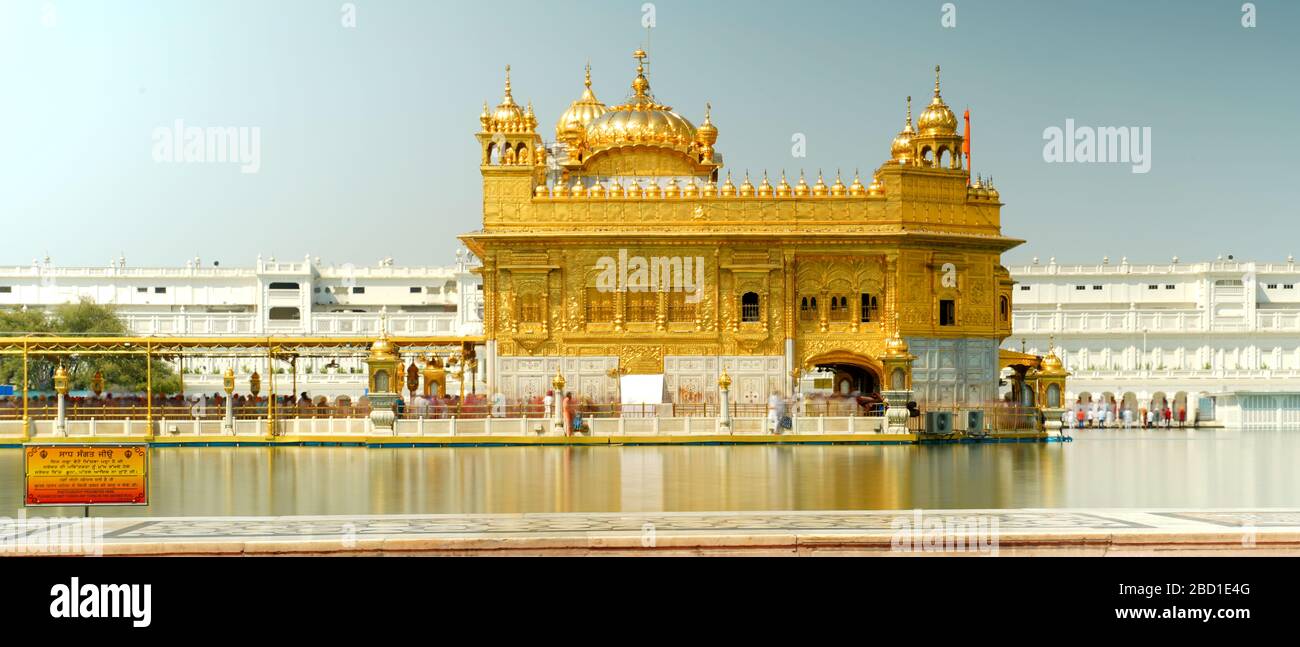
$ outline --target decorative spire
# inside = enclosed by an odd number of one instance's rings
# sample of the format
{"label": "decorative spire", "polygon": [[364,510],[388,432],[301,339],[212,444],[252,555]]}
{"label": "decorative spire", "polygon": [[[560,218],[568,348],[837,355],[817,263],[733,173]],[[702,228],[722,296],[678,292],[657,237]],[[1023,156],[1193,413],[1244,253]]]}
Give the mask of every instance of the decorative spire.
{"label": "decorative spire", "polygon": [[638,60],[637,69],[637,75],[632,84],[634,95],[638,100],[645,101],[650,100],[648,79],[644,76],[644,60],[647,56],[643,49],[637,49],[632,56]]}
{"label": "decorative spire", "polygon": [[513,105],[514,103],[512,95],[511,80],[510,73],[511,67],[508,63],[505,67],[505,79],[503,105]]}
{"label": "decorative spire", "polygon": [[934,97],[937,101],[941,99],[940,88],[940,66],[936,64],[935,69],[935,80]]}
{"label": "decorative spire", "polygon": [[907,97],[907,114],[906,119],[905,132],[912,132],[913,128],[912,123],[912,108],[911,106],[912,98],[909,94]]}
{"label": "decorative spire", "polygon": [[589,91],[592,85],[591,74],[591,67],[589,61],[585,66],[585,86]]}

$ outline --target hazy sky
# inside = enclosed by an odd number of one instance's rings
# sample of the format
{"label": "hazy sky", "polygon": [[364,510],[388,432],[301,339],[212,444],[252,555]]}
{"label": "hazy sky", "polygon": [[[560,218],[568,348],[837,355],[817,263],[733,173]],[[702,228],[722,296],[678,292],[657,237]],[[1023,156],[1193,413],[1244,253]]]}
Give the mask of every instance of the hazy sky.
{"label": "hazy sky", "polygon": [[[179,265],[196,255],[228,265],[250,265],[258,254],[369,264],[388,256],[405,265],[450,263],[458,234],[481,226],[481,189],[475,132],[483,100],[500,101],[504,64],[512,64],[515,99],[533,102],[547,140],[560,112],[581,93],[582,65],[591,60],[597,96],[612,105],[628,95],[636,47],[644,45],[643,1],[461,2],[355,0],[355,28],[345,27],[343,2],[308,0],[167,0],[107,2],[0,0],[0,265],[24,264],[48,253],[58,265],[102,265],[124,252],[130,265]],[[732,172],[871,171],[887,158],[890,140],[903,124],[905,95],[913,94],[918,114],[932,92],[934,64],[943,65],[943,96],[956,111],[972,110],[974,170],[994,177],[1004,201],[1003,232],[1029,241],[1006,256],[1008,264],[1055,256],[1059,261],[1199,259],[1225,254],[1275,260],[1300,251],[1296,185],[1300,1],[1256,1],[1256,28],[1242,28],[1242,0],[1045,1],[955,0],[956,28],[942,26],[944,1],[789,2],[657,1],[650,41],[650,81],[657,97],[697,124],[711,101],[721,150]],[[1081,126],[1150,127],[1151,172],[1135,175],[1130,164],[1045,163],[1044,130],[1069,120]],[[154,160],[154,130],[179,120],[190,126],[258,128],[261,168],[246,175],[233,163],[161,163]],[[791,136],[806,135],[807,158],[791,157]]]}

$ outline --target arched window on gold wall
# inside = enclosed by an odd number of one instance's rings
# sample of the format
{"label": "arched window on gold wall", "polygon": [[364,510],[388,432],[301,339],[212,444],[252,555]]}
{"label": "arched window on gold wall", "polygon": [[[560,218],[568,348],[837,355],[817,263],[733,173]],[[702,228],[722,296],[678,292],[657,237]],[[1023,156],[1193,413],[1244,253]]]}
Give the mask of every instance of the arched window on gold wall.
{"label": "arched window on gold wall", "polygon": [[865,323],[878,320],[878,297],[867,293],[861,293],[861,304],[860,321]]}
{"label": "arched window on gold wall", "polygon": [[586,318],[587,322],[602,323],[612,322],[614,317],[615,293],[598,289],[590,286],[587,290],[586,307]]}
{"label": "arched window on gold wall", "polygon": [[835,295],[831,297],[829,320],[834,321],[849,321],[851,314],[846,296],[840,295]]}
{"label": "arched window on gold wall", "polygon": [[631,322],[652,322],[656,320],[656,309],[658,297],[658,292],[630,292],[626,294],[627,310],[627,320]]}
{"label": "arched window on gold wall", "polygon": [[803,296],[800,301],[800,308],[799,317],[801,321],[809,322],[816,321],[818,317],[817,312],[817,298],[814,296]]}
{"label": "arched window on gold wall", "polygon": [[697,317],[697,304],[689,302],[687,293],[683,292],[671,292],[668,296],[668,317],[670,322],[677,323],[690,323],[695,321]]}
{"label": "arched window on gold wall", "polygon": [[544,316],[542,299],[542,295],[538,294],[527,294],[520,297],[520,314],[519,318],[520,322],[537,323],[544,321]]}
{"label": "arched window on gold wall", "polygon": [[756,292],[747,292],[742,295],[741,302],[741,319],[742,323],[752,323],[761,321],[760,298]]}
{"label": "arched window on gold wall", "polygon": [[1006,295],[1000,297],[999,311],[1000,315],[1000,320],[1005,323],[1009,317],[1009,299]]}

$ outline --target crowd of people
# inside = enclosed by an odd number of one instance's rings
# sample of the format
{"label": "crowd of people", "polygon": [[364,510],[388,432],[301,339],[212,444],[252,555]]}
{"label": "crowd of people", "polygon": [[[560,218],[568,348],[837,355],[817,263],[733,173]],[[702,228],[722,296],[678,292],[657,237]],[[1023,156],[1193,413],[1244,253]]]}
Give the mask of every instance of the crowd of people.
{"label": "crowd of people", "polygon": [[1154,400],[1147,405],[1131,406],[1123,406],[1112,399],[1104,402],[1093,401],[1086,403],[1079,399],[1073,406],[1066,409],[1062,416],[1062,421],[1065,426],[1078,429],[1097,428],[1158,428],[1185,427],[1188,423],[1188,413],[1184,404],[1175,406],[1166,400]]}

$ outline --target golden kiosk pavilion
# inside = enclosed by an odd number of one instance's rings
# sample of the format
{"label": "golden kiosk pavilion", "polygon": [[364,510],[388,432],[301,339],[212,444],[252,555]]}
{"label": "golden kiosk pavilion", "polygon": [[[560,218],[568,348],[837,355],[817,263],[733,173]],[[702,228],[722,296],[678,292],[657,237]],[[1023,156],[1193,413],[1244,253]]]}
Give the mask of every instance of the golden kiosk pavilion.
{"label": "golden kiosk pavilion", "polygon": [[831,389],[841,393],[881,391],[887,343],[897,331],[914,357],[912,383],[916,400],[934,405],[983,403],[997,398],[1000,342],[1010,334],[1012,281],[999,256],[1022,241],[1001,235],[999,193],[965,169],[957,118],[941,97],[938,70],[932,99],[913,125],[909,97],[906,124],[893,140],[888,157],[868,180],[780,175],[730,176],[715,148],[720,136],[707,105],[699,127],[653,96],[645,71],[645,52],[638,49],[631,95],[622,105],[606,106],[593,93],[589,67],[584,90],[555,123],[555,143],[544,143],[531,103],[522,108],[512,97],[508,66],[502,103],[480,115],[483,228],[461,238],[482,260],[488,389],[514,399],[542,395],[561,373],[569,391],[597,402],[615,400],[625,375],[662,376],[663,403],[717,402],[717,380],[724,370],[733,379],[732,398],[739,403],[764,403],[772,392],[790,396],[811,375],[832,376]]}

